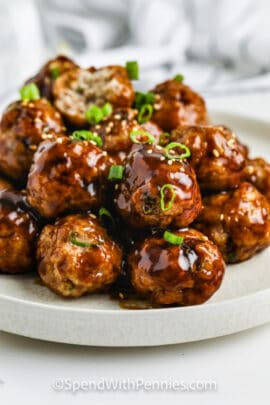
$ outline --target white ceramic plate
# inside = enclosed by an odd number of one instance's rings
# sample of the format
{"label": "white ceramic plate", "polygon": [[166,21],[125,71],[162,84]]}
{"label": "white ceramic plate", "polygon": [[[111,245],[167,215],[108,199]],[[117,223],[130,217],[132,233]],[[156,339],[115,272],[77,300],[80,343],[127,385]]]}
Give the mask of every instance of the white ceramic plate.
{"label": "white ceramic plate", "polygon": [[[186,342],[226,335],[257,326],[270,321],[270,248],[246,262],[232,266],[228,266],[224,280],[220,289],[207,303],[198,306],[178,308],[138,310],[128,310],[120,309],[118,304],[104,295],[87,296],[74,300],[62,299],[44,287],[35,283],[36,277],[28,276],[16,276],[0,275],[0,329],[8,332],[39,339],[76,344],[99,346],[152,346]],[[253,156],[261,156],[270,159],[270,124],[265,122],[234,115],[215,112],[211,114],[212,122],[225,124],[232,127],[242,140],[249,145]]]}

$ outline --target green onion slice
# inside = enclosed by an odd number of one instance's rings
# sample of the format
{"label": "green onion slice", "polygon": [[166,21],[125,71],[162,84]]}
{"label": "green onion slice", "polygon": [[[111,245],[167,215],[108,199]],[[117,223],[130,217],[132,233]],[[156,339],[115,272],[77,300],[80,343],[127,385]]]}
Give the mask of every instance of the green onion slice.
{"label": "green onion slice", "polygon": [[126,69],[128,76],[130,80],[138,80],[139,78],[139,66],[137,61],[127,61],[126,64]]}
{"label": "green onion slice", "polygon": [[111,115],[111,114],[113,110],[112,105],[108,102],[106,103],[105,103],[101,109],[103,114],[103,117],[107,117],[107,116]]}
{"label": "green onion slice", "polygon": [[152,116],[153,112],[153,106],[150,104],[144,104],[141,108],[139,112],[138,118],[138,122],[141,124],[146,122],[150,120]]}
{"label": "green onion slice", "polygon": [[105,207],[101,207],[99,210],[99,217],[102,222],[103,222],[103,217],[109,218],[109,219],[113,225],[115,223],[114,219],[112,215]]}
{"label": "green onion slice", "polygon": [[159,140],[159,145],[163,146],[167,144],[167,141],[169,141],[170,135],[169,133],[165,132],[163,132],[160,137]]}
{"label": "green onion slice", "polygon": [[153,105],[155,101],[155,97],[154,93],[150,92],[145,93],[141,92],[136,92],[135,95],[135,108],[139,111],[144,104],[148,104]]}
{"label": "green onion slice", "polygon": [[90,124],[97,124],[103,119],[104,115],[102,111],[102,109],[95,105],[91,105],[88,109],[85,114],[85,117]]}
{"label": "green onion slice", "polygon": [[[181,143],[175,142],[170,142],[165,148],[165,155],[168,159],[177,160],[181,160],[190,157],[191,155],[190,149],[185,145]],[[184,152],[183,153],[179,155],[169,153],[172,150],[176,148],[179,148],[184,150]]]}
{"label": "green onion slice", "polygon": [[153,144],[155,140],[154,136],[149,133],[149,132],[142,130],[137,130],[132,132],[131,132],[129,136],[133,143],[140,144],[144,144],[146,143]]}
{"label": "green onion slice", "polygon": [[[166,184],[161,187],[160,192],[161,198],[160,202],[161,210],[164,212],[169,210],[172,208],[176,195],[173,185],[169,184]],[[171,195],[169,201],[165,201],[167,200],[166,194],[168,194],[170,193]],[[168,192],[169,190],[169,193]]]}
{"label": "green onion slice", "polygon": [[50,69],[51,77],[55,80],[60,76],[60,72],[58,67],[54,66],[53,65]]}
{"label": "green onion slice", "polygon": [[121,180],[123,178],[123,174],[124,168],[122,165],[112,165],[110,168],[109,174],[108,177],[109,180]]}
{"label": "green onion slice", "polygon": [[183,82],[184,80],[184,76],[181,74],[177,74],[176,76],[175,74],[174,80],[178,82]]}
{"label": "green onion slice", "polygon": [[40,99],[40,93],[39,89],[35,83],[30,83],[21,88],[20,91],[21,100],[24,101],[31,101]]}
{"label": "green onion slice", "polygon": [[76,232],[72,232],[71,234],[70,232],[69,238],[70,242],[75,245],[81,247],[95,247],[98,245],[89,241],[78,238],[78,233]]}
{"label": "green onion slice", "polygon": [[82,140],[91,141],[95,142],[97,146],[101,147],[103,143],[102,140],[102,138],[100,136],[96,135],[90,131],[84,130],[77,130],[72,133],[71,138],[76,141]]}
{"label": "green onion slice", "polygon": [[165,231],[163,235],[164,240],[170,243],[170,244],[177,245],[181,245],[183,243],[184,239],[184,237],[182,236],[176,235],[168,231]]}

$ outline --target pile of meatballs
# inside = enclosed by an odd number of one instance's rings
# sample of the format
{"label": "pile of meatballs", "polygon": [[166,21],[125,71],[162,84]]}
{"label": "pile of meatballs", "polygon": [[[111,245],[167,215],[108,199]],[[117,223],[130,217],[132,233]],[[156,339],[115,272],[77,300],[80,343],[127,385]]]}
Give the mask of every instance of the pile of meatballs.
{"label": "pile of meatballs", "polygon": [[44,65],[38,73],[24,84],[20,91],[20,99],[11,103],[4,111],[0,125],[0,272],[11,274],[37,272],[43,284],[62,297],[76,297],[92,293],[118,291],[120,299],[125,299],[128,290],[150,303],[152,307],[201,304],[210,298],[220,287],[225,270],[225,263],[240,263],[270,245],[270,165],[261,158],[251,159],[247,148],[230,129],[222,125],[210,125],[204,100],[184,83],[184,77],[179,74],[145,93],[134,91],[133,81],[138,79],[139,67],[136,62],[127,62],[126,66],[114,66],[82,68],[66,57],[59,56]]}

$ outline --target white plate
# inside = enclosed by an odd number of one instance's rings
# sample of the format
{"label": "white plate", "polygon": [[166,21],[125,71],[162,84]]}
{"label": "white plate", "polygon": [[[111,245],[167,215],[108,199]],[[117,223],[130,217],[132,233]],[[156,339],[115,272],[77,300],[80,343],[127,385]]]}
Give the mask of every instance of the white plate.
{"label": "white plate", "polygon": [[[29,276],[16,276],[0,275],[0,329],[8,332],[39,339],[76,344],[99,346],[152,346],[186,342],[226,335],[263,324],[270,321],[270,248],[246,262],[232,266],[228,266],[224,280],[220,289],[207,303],[198,306],[178,308],[139,310],[128,310],[120,309],[117,303],[103,295],[87,296],[74,300],[62,299],[44,287],[35,283],[35,277]],[[270,159],[270,124],[262,121],[245,118],[240,116],[215,112],[211,114],[212,122],[223,123],[232,127],[242,140],[249,145],[253,155],[263,156]]]}

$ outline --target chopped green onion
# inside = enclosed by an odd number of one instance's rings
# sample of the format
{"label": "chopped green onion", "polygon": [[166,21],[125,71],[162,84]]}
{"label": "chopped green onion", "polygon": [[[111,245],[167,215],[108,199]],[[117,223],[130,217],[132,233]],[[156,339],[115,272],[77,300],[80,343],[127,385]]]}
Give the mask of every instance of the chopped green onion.
{"label": "chopped green onion", "polygon": [[85,114],[85,117],[90,124],[97,124],[102,120],[104,116],[102,111],[99,107],[95,105],[91,105]]}
{"label": "chopped green onion", "polygon": [[126,69],[128,76],[130,80],[138,80],[139,78],[139,66],[137,61],[129,61],[127,62],[126,63]]}
{"label": "chopped green onion", "polygon": [[[149,133],[149,132],[141,130],[138,130],[131,132],[130,135],[129,134],[131,141],[137,144],[144,144],[146,143],[153,144],[155,140],[154,136]],[[140,139],[141,138],[143,139]]]}
{"label": "chopped green onion", "polygon": [[178,82],[183,82],[184,78],[185,77],[181,74],[177,74],[176,76],[175,74],[174,80]]}
{"label": "chopped green onion", "polygon": [[35,83],[30,83],[20,89],[20,94],[22,102],[23,101],[31,101],[40,99],[40,93],[39,89]]}
{"label": "chopped green onion", "polygon": [[[170,142],[165,148],[165,155],[168,159],[177,160],[181,160],[190,157],[191,155],[190,149],[185,145],[181,143],[175,142]],[[171,153],[169,152],[175,148],[179,148],[184,150],[184,153],[180,154],[182,155],[170,154]]]}
{"label": "chopped green onion", "polygon": [[101,207],[99,210],[99,217],[101,221],[103,221],[102,218],[104,216],[108,218],[109,218],[113,225],[114,223],[114,219],[110,212],[104,207]]}
{"label": "chopped green onion", "polygon": [[90,131],[84,130],[77,130],[72,133],[71,138],[76,141],[82,140],[91,141],[95,142],[97,146],[101,147],[103,143],[101,137],[97,135],[96,135]]}
{"label": "chopped green onion", "polygon": [[170,135],[169,133],[165,132],[161,134],[159,141],[159,145],[163,146],[167,144],[167,141],[169,141]]}
{"label": "chopped green onion", "polygon": [[81,239],[78,238],[78,233],[76,232],[72,232],[71,234],[70,232],[69,238],[70,242],[75,245],[81,247],[96,247],[97,245],[98,244],[93,244],[92,242]]}
{"label": "chopped green onion", "polygon": [[51,76],[54,80],[58,78],[60,76],[60,72],[58,67],[55,66],[54,68],[53,65],[50,69]]}
{"label": "chopped green onion", "polygon": [[146,122],[149,121],[152,116],[153,110],[153,106],[150,104],[144,104],[141,108],[139,112],[138,118],[138,122],[141,124]]}
{"label": "chopped green onion", "polygon": [[[176,196],[176,194],[173,185],[169,184],[166,184],[161,187],[160,192],[161,198],[160,202],[161,210],[165,212],[171,209]],[[169,201],[167,202],[165,201],[166,195],[165,196],[166,190],[170,190],[171,194],[171,197]]]}
{"label": "chopped green onion", "polygon": [[109,174],[108,177],[109,180],[121,180],[123,176],[124,167],[121,165],[112,165],[110,168]]}
{"label": "chopped green onion", "polygon": [[168,231],[165,231],[163,235],[164,240],[170,243],[170,244],[177,245],[181,245],[183,243],[184,239],[184,237],[182,236],[176,235]]}
{"label": "chopped green onion", "polygon": [[101,109],[103,114],[103,117],[107,117],[107,116],[111,115],[111,114],[113,110],[112,105],[108,102],[106,103],[105,103]]}
{"label": "chopped green onion", "polygon": [[140,92],[136,92],[135,95],[135,108],[139,111],[144,104],[148,104],[153,105],[155,101],[155,97],[154,93],[150,92],[146,93]]}

